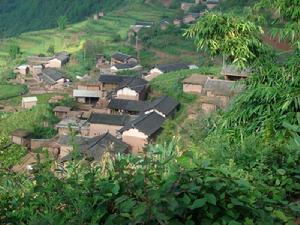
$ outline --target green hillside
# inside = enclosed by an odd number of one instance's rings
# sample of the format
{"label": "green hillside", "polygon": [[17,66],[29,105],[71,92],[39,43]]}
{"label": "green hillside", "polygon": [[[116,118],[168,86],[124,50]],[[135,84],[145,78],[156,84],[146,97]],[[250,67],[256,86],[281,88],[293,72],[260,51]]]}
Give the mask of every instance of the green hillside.
{"label": "green hillside", "polygon": [[77,22],[83,20],[91,14],[100,10],[105,10],[109,11],[117,6],[125,5],[127,1],[117,0],[112,1],[106,0],[83,0],[85,1],[77,0],[68,1],[54,0],[2,0],[0,3],[0,37],[14,36],[23,32],[38,30],[55,27],[56,26],[58,17],[65,15],[70,23]]}

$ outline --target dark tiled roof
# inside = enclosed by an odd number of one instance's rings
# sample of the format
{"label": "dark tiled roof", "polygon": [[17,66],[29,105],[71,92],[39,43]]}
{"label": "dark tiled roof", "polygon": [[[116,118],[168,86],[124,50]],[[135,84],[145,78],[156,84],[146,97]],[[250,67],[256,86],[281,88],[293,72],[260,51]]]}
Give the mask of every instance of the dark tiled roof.
{"label": "dark tiled roof", "polygon": [[117,90],[121,89],[125,87],[127,87],[133,90],[134,90],[139,93],[141,92],[147,87],[148,83],[147,81],[141,78],[132,77],[124,80],[123,81],[117,89]]}
{"label": "dark tiled roof", "polygon": [[89,119],[87,120],[92,124],[103,124],[120,126],[124,126],[130,119],[131,118],[127,115],[115,115],[96,113],[92,113]]}
{"label": "dark tiled roof", "polygon": [[144,111],[148,107],[150,103],[146,101],[127,100],[123,99],[113,99],[109,102],[108,107],[110,109],[119,110],[123,110],[133,112],[140,112]]}
{"label": "dark tiled roof", "polygon": [[42,71],[41,75],[40,73],[39,75],[44,82],[49,84],[53,84],[57,81],[63,78],[63,73],[56,69],[50,68],[46,68]]}
{"label": "dark tiled roof", "polygon": [[169,72],[174,71],[180,70],[187,69],[189,68],[187,64],[183,63],[176,63],[172,64],[169,64],[159,65],[155,67],[157,68],[161,71],[165,73]]}
{"label": "dark tiled roof", "polygon": [[167,116],[173,111],[178,108],[179,105],[180,104],[171,98],[167,96],[163,96],[155,100],[151,103],[147,109],[147,110],[151,110],[152,109],[157,110],[157,111],[162,113]]}
{"label": "dark tiled roof", "polygon": [[124,54],[125,53],[116,52],[118,53],[114,53],[111,57],[116,60],[120,61],[125,62],[129,59],[131,58],[135,58],[130,55]]}
{"label": "dark tiled roof", "polygon": [[[126,153],[129,147],[127,144],[118,139],[112,135],[108,133],[98,136],[92,138],[88,138],[80,137],[76,136],[74,142],[78,145],[79,151],[79,152],[87,158],[98,161],[101,160],[102,156],[104,152],[108,151],[115,154],[120,153]],[[68,136],[63,136],[65,137],[60,138],[59,142],[61,145],[65,145],[69,146],[72,145],[72,138]],[[63,157],[62,161],[67,161],[72,159],[72,154],[70,154],[64,157]]]}
{"label": "dark tiled roof", "polygon": [[100,75],[99,81],[102,83],[107,84],[107,83],[112,84],[120,84],[124,79],[129,78],[131,77],[122,76],[114,75]]}
{"label": "dark tiled roof", "polygon": [[150,137],[151,136],[160,130],[160,129],[162,125],[165,120],[165,118],[155,112],[151,112],[153,113],[146,114],[142,114],[137,118],[131,122],[128,123],[121,129],[120,130],[121,133],[127,130],[134,128],[138,129],[141,132],[145,134]]}

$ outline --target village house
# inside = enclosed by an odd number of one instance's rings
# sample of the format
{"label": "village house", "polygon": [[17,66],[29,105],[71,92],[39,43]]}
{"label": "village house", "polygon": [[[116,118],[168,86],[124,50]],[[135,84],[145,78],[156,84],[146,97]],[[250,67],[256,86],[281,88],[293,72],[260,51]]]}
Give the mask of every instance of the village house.
{"label": "village house", "polygon": [[194,74],[189,77],[185,79],[182,81],[183,85],[183,92],[188,93],[197,93],[201,94],[203,93],[203,89],[207,79],[208,79],[208,76],[204,75],[203,75]]}
{"label": "village house", "polygon": [[27,148],[30,148],[30,141],[32,133],[26,130],[22,129],[17,129],[11,133],[11,138],[13,143],[19,145],[23,146]]}
{"label": "village house", "polygon": [[110,69],[112,73],[116,73],[117,72],[129,70],[132,71],[137,71],[142,70],[142,66],[140,64],[136,63],[128,63],[124,64],[116,64],[112,65]]}
{"label": "village house", "polygon": [[54,113],[56,117],[60,118],[58,119],[63,119],[67,118],[69,113],[70,113],[71,109],[70,107],[62,106],[56,106],[53,110]]}
{"label": "village house", "polygon": [[47,68],[61,68],[68,63],[70,58],[70,54],[66,52],[58,52],[60,53],[56,53],[52,59],[50,60],[49,61],[45,66]]}
{"label": "village house", "polygon": [[185,69],[189,69],[189,66],[187,64],[179,62],[179,63],[168,64],[158,65],[152,68],[149,73],[145,76],[144,77],[145,80],[150,81],[156,77],[164,73],[168,73],[170,72],[177,71]]}
{"label": "village house", "polygon": [[138,60],[134,57],[130,55],[129,55],[119,52],[115,53],[111,56],[111,66],[115,65],[116,64],[137,64],[138,62]]}
{"label": "village house", "polygon": [[110,114],[126,114],[135,115],[140,113],[144,111],[149,107],[150,103],[151,102],[145,101],[128,100],[124,99],[116,99],[114,98],[110,100],[107,107],[110,110]]}
{"label": "village house", "polygon": [[22,108],[29,109],[30,109],[35,106],[37,105],[37,101],[38,101],[37,97],[23,97],[22,100]]}
{"label": "village house", "polygon": [[200,17],[200,13],[190,13],[186,15],[183,17],[183,24],[190,24],[194,22]]}
{"label": "village house", "polygon": [[62,52],[56,53],[55,55],[51,57],[37,56],[32,56],[27,59],[29,65],[42,65],[48,68],[60,68],[68,63],[70,58],[70,54],[64,51]]}
{"label": "village house", "polygon": [[231,65],[227,65],[223,67],[221,73],[224,77],[225,80],[228,80],[235,81],[248,78],[250,71],[249,69],[239,69],[236,67]]}
{"label": "village house", "polygon": [[28,65],[21,65],[19,66],[14,69],[14,73],[20,74],[26,76],[30,71],[30,69]]}
{"label": "village house", "polygon": [[208,9],[212,9],[218,5],[219,4],[219,0],[207,0],[206,3]]}
{"label": "village house", "polygon": [[56,69],[50,68],[46,68],[42,70],[42,71],[38,76],[40,81],[44,83],[47,89],[53,90],[54,89],[63,89],[65,84],[67,80],[64,76],[62,72]]}
{"label": "village house", "polygon": [[89,136],[89,125],[87,121],[85,120],[70,118],[66,118],[59,122],[55,127],[58,131],[58,133],[60,136],[64,135],[68,135],[72,132],[76,133],[74,134],[78,134],[81,136]]}
{"label": "village house", "polygon": [[99,77],[99,81],[101,85],[100,88],[103,91],[110,91],[114,90],[126,79],[131,78],[127,76],[109,75],[102,75]]}
{"label": "village house", "polygon": [[[101,135],[91,138],[81,137],[77,136],[73,141],[76,145],[80,155],[81,156],[90,161],[101,161],[103,154],[107,152],[111,154],[127,154],[129,151],[129,146],[109,133],[105,133]],[[72,154],[73,149],[72,138],[69,136],[63,136],[59,138],[58,143],[60,147],[59,152],[59,158],[61,162],[66,162],[72,160],[74,156]]]}
{"label": "village house", "polygon": [[92,113],[88,121],[90,124],[90,136],[96,136],[101,135],[108,132],[112,134],[112,135],[116,135],[118,130],[122,128],[131,118],[130,116],[126,115],[114,115],[99,113]]}
{"label": "village house", "polygon": [[142,153],[145,146],[149,144],[154,139],[161,129],[162,124],[164,123],[165,119],[164,117],[155,112],[152,112],[152,113],[140,115],[139,117],[132,121],[128,123],[121,129],[119,131],[122,137],[122,141],[128,144],[132,149],[132,153],[139,154],[137,153]]}
{"label": "village house", "polygon": [[145,100],[147,96],[148,84],[149,83],[145,80],[141,78],[132,77],[124,80],[122,82],[116,90],[115,89],[116,94],[116,98],[120,99],[135,100]]}
{"label": "village house", "polygon": [[230,98],[234,96],[237,92],[241,90],[240,87],[235,87],[235,82],[233,81],[229,81],[218,79],[214,79],[208,78],[204,86],[204,91],[206,91],[207,96],[210,97],[217,97],[220,99],[221,103],[221,107],[224,108],[229,104],[230,100]]}
{"label": "village house", "polygon": [[161,96],[149,104],[149,105],[145,110],[145,114],[149,114],[153,112],[155,112],[165,118],[172,117],[170,118],[174,117],[179,108],[179,103],[172,99],[171,97],[167,96]]}

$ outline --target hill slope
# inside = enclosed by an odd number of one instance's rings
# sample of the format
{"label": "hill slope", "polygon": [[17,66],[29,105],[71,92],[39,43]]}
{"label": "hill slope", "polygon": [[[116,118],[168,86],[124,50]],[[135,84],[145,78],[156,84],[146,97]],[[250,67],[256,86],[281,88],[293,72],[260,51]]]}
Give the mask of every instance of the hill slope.
{"label": "hill slope", "polygon": [[126,1],[116,0],[111,1],[109,0],[73,0],[71,1],[63,0],[3,0],[0,3],[0,38],[2,37],[13,36],[26,31],[32,31],[55,27],[57,18],[63,15],[67,16],[69,22],[72,23],[80,21],[91,15],[91,14],[100,10],[104,10],[109,11],[119,5],[126,4]]}

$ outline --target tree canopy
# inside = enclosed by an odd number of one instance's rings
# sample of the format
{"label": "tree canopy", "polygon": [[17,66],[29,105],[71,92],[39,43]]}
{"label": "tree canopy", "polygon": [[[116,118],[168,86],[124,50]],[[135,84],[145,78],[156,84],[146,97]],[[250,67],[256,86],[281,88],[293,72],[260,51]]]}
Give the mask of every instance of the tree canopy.
{"label": "tree canopy", "polygon": [[193,38],[198,49],[206,51],[212,56],[224,55],[229,63],[233,63],[243,68],[247,66],[257,58],[262,48],[262,43],[260,37],[263,32],[261,28],[253,23],[245,20],[236,16],[216,13],[207,13],[195,24],[186,30],[184,34],[186,37]]}

